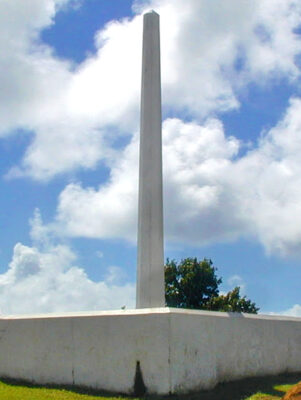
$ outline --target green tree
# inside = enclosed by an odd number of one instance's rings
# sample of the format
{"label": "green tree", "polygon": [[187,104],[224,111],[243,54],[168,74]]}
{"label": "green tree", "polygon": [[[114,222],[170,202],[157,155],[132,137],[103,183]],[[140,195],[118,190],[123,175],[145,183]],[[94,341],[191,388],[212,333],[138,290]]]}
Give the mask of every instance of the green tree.
{"label": "green tree", "polygon": [[220,295],[212,298],[207,302],[206,307],[207,310],[218,311],[237,312],[252,313],[256,314],[260,310],[256,306],[256,304],[247,299],[246,300],[246,296],[240,297],[240,287],[236,287],[225,295]]}
{"label": "green tree", "polygon": [[206,259],[199,261],[195,258],[187,258],[178,263],[174,260],[170,261],[168,258],[165,267],[165,297],[167,306],[173,307],[222,311],[244,312],[249,313],[255,313],[259,310],[253,302],[240,295],[240,289],[238,286],[225,295],[219,295],[219,291],[218,286],[222,283],[222,279],[217,277],[216,272],[217,270],[210,259]]}

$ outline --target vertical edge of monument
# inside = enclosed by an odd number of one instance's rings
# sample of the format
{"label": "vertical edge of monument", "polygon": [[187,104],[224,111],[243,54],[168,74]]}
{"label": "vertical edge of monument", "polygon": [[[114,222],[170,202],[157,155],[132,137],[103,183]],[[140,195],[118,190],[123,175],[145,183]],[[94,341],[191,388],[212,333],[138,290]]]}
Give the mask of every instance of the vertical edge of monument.
{"label": "vertical edge of monument", "polygon": [[139,187],[138,239],[137,280],[137,297],[136,304],[137,308],[160,307],[165,305],[164,284],[163,225],[162,167],[162,138],[161,127],[162,123],[161,108],[160,48],[160,38],[159,15],[153,11],[144,15],[143,32],[142,86],[141,97],[140,154]]}

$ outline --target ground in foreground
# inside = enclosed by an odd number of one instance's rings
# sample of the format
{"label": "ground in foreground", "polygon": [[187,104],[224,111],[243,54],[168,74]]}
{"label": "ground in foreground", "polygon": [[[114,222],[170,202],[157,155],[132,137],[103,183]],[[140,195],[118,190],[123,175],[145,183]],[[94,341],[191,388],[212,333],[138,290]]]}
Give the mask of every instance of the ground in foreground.
{"label": "ground in foreground", "polygon": [[[301,374],[290,374],[273,377],[257,378],[247,379],[235,382],[221,384],[211,391],[203,392],[182,396],[171,396],[167,399],[200,400],[280,400],[288,390],[295,384],[301,380]],[[129,397],[123,396],[114,396],[107,394],[80,388],[44,387],[2,379],[0,382],[0,399],[3,400],[116,400],[129,399]],[[153,397],[154,400],[166,399],[166,397]],[[133,400],[138,400],[138,398],[130,398]]]}

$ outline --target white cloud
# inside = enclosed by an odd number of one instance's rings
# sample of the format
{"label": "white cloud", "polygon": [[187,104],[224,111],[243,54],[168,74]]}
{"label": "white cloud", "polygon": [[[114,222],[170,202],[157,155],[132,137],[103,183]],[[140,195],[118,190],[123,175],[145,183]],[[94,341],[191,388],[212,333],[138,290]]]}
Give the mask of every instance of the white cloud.
{"label": "white cloud", "polygon": [[6,175],[7,179],[18,178],[29,175],[35,180],[46,181],[53,177],[53,175],[64,172],[76,170],[79,165],[84,169],[94,169],[100,159],[110,155],[111,151],[103,141],[103,135],[101,131],[95,130],[83,125],[80,121],[74,126],[74,122],[59,124],[41,129],[32,144],[28,147],[20,166],[13,167]]}
{"label": "white cloud", "polygon": [[70,75],[70,64],[55,58],[50,48],[42,44],[39,39],[40,30],[52,24],[57,7],[68,1],[42,0],[30,0],[30,4],[21,0],[9,1],[2,1],[0,3],[0,74],[1,78],[0,108],[1,134],[7,134],[11,130],[21,127],[30,130],[34,130],[51,120],[60,106],[62,96]]}
{"label": "white cloud", "polygon": [[300,23],[301,9],[300,3],[296,0],[291,1],[279,0],[272,2],[268,0],[258,1],[247,1],[233,0],[225,2],[221,0],[210,2],[203,0],[192,0],[185,2],[185,8],[181,0],[154,0],[146,2],[147,6],[141,9],[156,8],[161,15],[162,27],[162,59],[163,93],[166,105],[182,109],[195,116],[204,115],[211,111],[231,109],[238,106],[237,89],[252,81],[262,83],[280,77],[293,79],[300,74],[295,59],[296,54],[300,53],[301,47],[300,39],[294,30]]}
{"label": "white cloud", "polygon": [[105,281],[109,284],[113,284],[117,285],[119,282],[119,284],[126,278],[126,274],[122,268],[115,266],[111,266],[109,267],[108,267],[106,276],[105,277]]}
{"label": "white cloud", "polygon": [[[224,191],[221,175],[228,174],[231,164],[231,159],[236,156],[240,145],[234,137],[225,138],[222,125],[218,120],[211,119],[203,126],[193,123],[185,123],[177,119],[170,119],[164,122],[163,146],[164,160],[164,193],[167,240],[182,241],[199,244],[219,238],[234,237],[241,228],[241,221],[236,219],[232,212],[229,214],[224,210],[235,207],[230,196]],[[119,237],[135,241],[136,237],[137,205],[138,175],[138,145],[136,135],[131,142],[125,149],[122,155],[112,167],[110,181],[98,189],[90,188],[84,188],[79,184],[69,184],[60,195],[57,219],[54,229],[68,236],[76,236],[106,238]]]}
{"label": "white cloud", "polygon": [[284,315],[299,317],[301,317],[301,305],[297,304],[294,305],[294,306],[287,310],[282,313]]}
{"label": "white cloud", "polygon": [[268,313],[271,315],[281,315],[286,316],[301,317],[301,305],[297,304],[295,304],[295,305],[288,309],[284,311],[275,313],[275,312]]}
{"label": "white cloud", "polygon": [[[203,125],[188,123],[175,119],[165,121],[163,130],[164,178],[164,194],[166,225],[165,230],[167,240],[183,242],[189,244],[202,245],[209,242],[231,240],[241,236],[253,237],[260,241],[268,251],[284,255],[289,254],[301,254],[301,225],[298,221],[301,201],[301,165],[299,156],[301,149],[301,100],[293,98],[283,119],[260,139],[258,145],[241,157],[237,157],[240,145],[234,137],[225,137],[222,124],[217,119],[210,119]],[[78,184],[69,184],[60,195],[56,221],[51,228],[69,236],[80,236],[104,238],[123,238],[135,241],[138,179],[137,141],[135,136],[112,167],[110,181],[99,188],[85,188]]]}
{"label": "white cloud", "polygon": [[[187,241],[199,242],[199,237],[195,238],[196,231],[201,235],[209,235],[209,239],[216,236],[223,227],[211,226],[212,233],[209,233],[207,224],[201,224],[195,229],[191,229],[191,221],[198,218],[207,219],[209,224],[211,213],[210,209],[216,205],[219,190],[217,186],[207,184],[207,180],[215,180],[218,176],[219,170],[227,167],[229,160],[238,152],[238,141],[232,137],[225,139],[221,122],[214,120],[210,120],[202,127],[194,123],[186,124],[176,119],[168,119],[164,124],[163,146],[165,179],[165,213],[167,224],[166,234],[168,239],[177,239],[185,237]],[[84,188],[78,184],[69,184],[60,195],[56,229],[67,235],[73,236],[96,237],[100,238],[119,237],[134,240],[136,236],[138,173],[138,143],[136,135],[112,167],[110,182],[102,186],[97,190],[93,188]]]}
{"label": "white cloud", "polygon": [[227,279],[227,283],[230,287],[230,289],[231,291],[234,287],[239,286],[241,290],[240,289],[240,293],[242,296],[245,295],[246,284],[245,283],[244,279],[238,275],[234,275]]}
{"label": "white cloud", "polygon": [[240,211],[249,225],[249,229],[264,245],[269,252],[278,252],[282,254],[301,254],[301,233],[299,219],[301,203],[300,179],[301,165],[300,161],[301,139],[300,135],[301,125],[301,99],[293,99],[283,119],[262,138],[258,148],[252,151],[245,157],[239,160],[234,171],[236,181],[235,192],[236,201],[240,203]]}
{"label": "white cloud", "polygon": [[[47,180],[57,174],[83,168],[87,169],[96,168],[99,160],[104,159],[111,170],[109,182],[98,188],[85,188],[79,183],[70,183],[60,195],[56,221],[46,229],[69,236],[97,237],[101,238],[118,237],[135,240],[136,222],[138,151],[136,134],[138,122],[140,79],[142,12],[147,8],[156,8],[161,15],[162,47],[162,80],[165,111],[183,112],[195,120],[189,123],[176,118],[166,120],[164,125],[165,210],[167,239],[200,245],[213,241],[234,239],[242,235],[256,237],[268,251],[284,254],[301,254],[300,203],[300,117],[301,103],[299,99],[292,100],[285,116],[276,127],[262,137],[258,144],[242,158],[237,155],[241,144],[233,137],[227,137],[220,121],[209,116],[218,111],[233,109],[239,105],[239,91],[251,83],[273,82],[275,78],[296,79],[299,74],[295,56],[300,53],[301,42],[296,30],[301,20],[301,6],[298,0],[255,0],[242,2],[238,0],[222,1],[186,0],[184,9],[181,0],[164,0],[140,1],[136,7],[140,10],[134,18],[109,23],[95,35],[96,52],[79,65],[57,59],[52,49],[41,42],[39,32],[52,24],[57,8],[75,3],[65,0],[30,0],[30,7],[21,0],[10,2],[0,0],[0,118],[1,134],[6,135],[19,127],[32,131],[33,138],[20,164],[8,172],[8,177],[28,175],[37,180]],[[130,144],[121,151],[114,149],[114,139],[124,133],[133,135]]]}
{"label": "white cloud", "polygon": [[107,184],[100,186],[98,190],[92,187],[84,188],[79,184],[73,183],[68,185],[60,195],[59,200],[57,222],[54,229],[65,235],[70,236],[107,238],[108,237],[121,237],[131,240],[135,239],[137,214],[137,194],[138,178],[137,174],[138,156],[138,146],[137,137],[135,136],[130,144],[123,152],[122,156],[115,160],[115,164],[112,167],[110,180]]}
{"label": "white cloud", "polygon": [[[95,168],[100,159],[110,160],[112,155],[110,149],[115,137],[125,132],[130,134],[137,128],[139,107],[142,20],[139,14],[130,20],[113,21],[96,34],[95,41],[97,51],[78,66],[56,58],[52,49],[41,42],[39,32],[52,24],[57,8],[75,2],[64,0],[35,0],[7,2],[2,0],[0,4],[0,43],[0,117],[1,135],[7,134],[20,127],[32,131],[33,138],[20,164],[9,172],[8,177],[28,175],[37,180],[46,180],[58,174],[82,168]],[[155,0],[140,3],[140,12],[147,8],[156,8],[161,14],[162,48],[162,79],[165,110],[179,111],[198,119],[220,110],[230,110],[239,106],[239,90],[250,82],[261,83],[279,77],[291,80],[297,77],[299,73],[295,58],[300,51],[300,40],[294,30],[300,22],[301,6],[297,0],[253,0],[242,2],[238,0],[208,2],[203,0],[186,0],[184,9],[181,0]]]}
{"label": "white cloud", "polygon": [[[76,255],[68,246],[60,244],[54,245],[48,237],[45,241],[45,231],[37,212],[32,224],[35,241],[35,247],[24,246],[20,243],[16,244],[11,262],[8,271],[0,275],[0,309],[2,314],[40,313],[70,311],[119,309],[126,304],[128,308],[134,307],[135,293],[135,285],[131,283],[121,283],[125,277],[118,267],[108,267],[106,279],[98,282],[91,281],[83,269],[76,265]],[[41,233],[41,243],[38,239],[38,233]]]}

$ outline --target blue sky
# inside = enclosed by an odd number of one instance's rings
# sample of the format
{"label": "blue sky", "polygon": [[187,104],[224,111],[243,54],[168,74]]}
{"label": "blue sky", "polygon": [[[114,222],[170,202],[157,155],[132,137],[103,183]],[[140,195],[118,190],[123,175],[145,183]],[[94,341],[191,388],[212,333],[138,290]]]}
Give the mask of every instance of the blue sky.
{"label": "blue sky", "polygon": [[165,257],[178,260],[189,256],[212,259],[223,281],[222,290],[227,291],[239,284],[246,296],[256,302],[262,312],[301,316],[300,280],[301,276],[301,103],[300,95],[301,7],[297,0],[214,1],[186,0],[184,9],[182,0],[81,0],[28,0],[25,5],[23,0],[0,1],[0,130],[1,172],[0,311],[5,314],[108,309],[135,306],[137,194],[142,14],[152,8],[161,14],[165,242]]}

